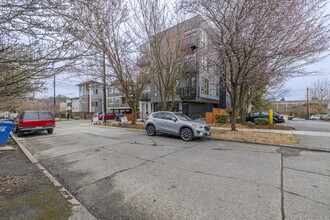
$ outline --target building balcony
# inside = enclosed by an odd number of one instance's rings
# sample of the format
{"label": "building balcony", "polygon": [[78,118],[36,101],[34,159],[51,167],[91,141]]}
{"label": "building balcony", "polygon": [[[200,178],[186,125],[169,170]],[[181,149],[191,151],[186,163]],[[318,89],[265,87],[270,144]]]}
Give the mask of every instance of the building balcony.
{"label": "building balcony", "polygon": [[181,98],[183,100],[195,100],[196,98],[197,93],[196,92],[196,88],[195,86],[193,87],[185,87],[179,88],[180,99]]}

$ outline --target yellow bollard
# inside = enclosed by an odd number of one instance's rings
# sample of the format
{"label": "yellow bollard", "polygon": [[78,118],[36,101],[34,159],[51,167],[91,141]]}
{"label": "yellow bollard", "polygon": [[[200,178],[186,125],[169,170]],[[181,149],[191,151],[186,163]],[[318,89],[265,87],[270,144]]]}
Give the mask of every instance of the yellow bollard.
{"label": "yellow bollard", "polygon": [[271,110],[269,110],[269,124],[271,124],[272,126],[273,122],[273,111]]}

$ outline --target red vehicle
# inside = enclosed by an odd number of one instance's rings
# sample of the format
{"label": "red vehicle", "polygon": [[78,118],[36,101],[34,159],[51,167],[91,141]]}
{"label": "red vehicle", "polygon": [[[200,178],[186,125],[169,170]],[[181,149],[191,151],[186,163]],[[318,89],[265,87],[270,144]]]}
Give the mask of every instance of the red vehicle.
{"label": "red vehicle", "polygon": [[14,133],[18,133],[18,136],[21,137],[24,135],[24,132],[31,131],[36,131],[47,130],[48,134],[52,134],[55,126],[55,121],[54,117],[50,111],[46,111],[42,110],[43,111],[24,111],[20,114],[18,116],[15,121],[15,124],[13,130]]}
{"label": "red vehicle", "polygon": [[[106,116],[106,120],[115,119],[116,115],[111,113],[107,113]],[[98,115],[99,120],[102,120],[103,118],[103,113],[102,113]]]}

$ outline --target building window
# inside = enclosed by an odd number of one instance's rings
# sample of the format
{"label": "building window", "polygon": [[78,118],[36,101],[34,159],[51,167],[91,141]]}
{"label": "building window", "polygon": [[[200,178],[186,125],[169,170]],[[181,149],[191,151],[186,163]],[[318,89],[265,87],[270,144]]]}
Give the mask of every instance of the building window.
{"label": "building window", "polygon": [[202,83],[201,88],[202,94],[209,95],[209,80],[204,78],[202,78]]}
{"label": "building window", "polygon": [[98,107],[98,102],[95,102],[95,107]]}
{"label": "building window", "polygon": [[98,94],[98,89],[95,89],[95,94]]}
{"label": "building window", "polygon": [[95,102],[92,102],[92,106],[93,108],[95,104],[93,103]]}
{"label": "building window", "polygon": [[202,29],[201,36],[202,34],[201,39],[202,47],[205,48],[206,48],[207,44],[207,35],[205,31],[203,30]]}
{"label": "building window", "polygon": [[220,88],[219,83],[216,83],[216,96],[219,97],[220,95]]}
{"label": "building window", "polygon": [[109,88],[109,94],[112,94],[113,92],[113,88]]}
{"label": "building window", "polygon": [[113,99],[111,97],[109,100],[109,104],[113,104]]}

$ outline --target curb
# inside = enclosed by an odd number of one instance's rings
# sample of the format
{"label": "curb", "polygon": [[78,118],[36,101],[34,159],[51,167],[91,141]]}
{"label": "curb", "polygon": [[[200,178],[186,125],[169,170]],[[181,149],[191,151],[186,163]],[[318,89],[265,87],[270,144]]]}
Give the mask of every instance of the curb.
{"label": "curb", "polygon": [[69,202],[73,205],[72,210],[72,216],[70,216],[69,220],[96,220],[96,218],[78,201],[62,184],[58,182],[56,178],[49,173],[39,162],[27,149],[18,139],[11,131],[10,135],[24,153],[31,163],[35,164],[45,175],[54,185],[55,187],[59,189],[59,191],[67,200]]}

